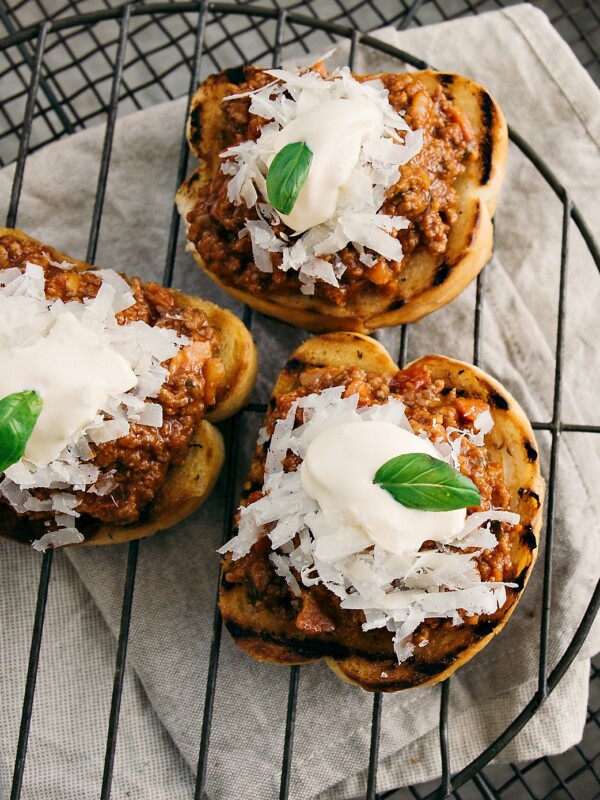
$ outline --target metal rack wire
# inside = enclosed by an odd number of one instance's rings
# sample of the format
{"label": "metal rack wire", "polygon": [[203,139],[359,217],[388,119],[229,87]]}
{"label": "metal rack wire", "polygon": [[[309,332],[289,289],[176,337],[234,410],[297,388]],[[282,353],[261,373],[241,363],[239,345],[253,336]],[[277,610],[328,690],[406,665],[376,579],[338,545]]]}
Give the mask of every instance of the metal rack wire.
{"label": "metal rack wire", "polygon": [[[187,73],[190,99],[199,81],[203,59],[209,59],[211,68],[221,68],[219,44],[229,40],[228,22],[232,17],[243,23],[237,35],[258,20],[272,23],[271,41],[260,29],[264,52],[247,54],[238,49],[239,60],[280,61],[282,46],[292,38],[307,50],[314,46],[309,36],[316,32],[332,39],[350,39],[349,63],[351,67],[359,42],[423,69],[427,64],[348,25],[356,20],[365,4],[351,6],[337,0],[338,13],[327,23],[317,18],[312,1],[303,8],[314,17],[298,13],[293,9],[250,5],[202,2],[130,3],[116,8],[106,3],[102,8],[74,16],[72,2],[60,8],[53,20],[18,29],[18,12],[26,3],[15,3],[11,12],[0,6],[0,18],[9,34],[0,41],[0,79],[17,76],[22,88],[6,98],[1,110],[9,129],[0,135],[7,143],[5,160],[11,160],[10,141],[19,130],[15,175],[6,224],[15,227],[27,153],[49,140],[76,131],[106,113],[106,128],[86,258],[93,263],[96,254],[117,113],[126,106],[140,107],[138,88],[128,85],[126,53],[133,40],[134,60],[147,59],[133,34],[153,24],[165,32],[173,19],[184,22],[179,33],[173,34],[168,47],[176,49]],[[482,770],[519,732],[561,680],[584,641],[600,605],[600,581],[596,587],[576,632],[553,670],[549,671],[547,660],[550,611],[556,475],[562,432],[600,433],[600,426],[567,424],[561,418],[561,401],[570,221],[575,222],[600,270],[600,253],[580,213],[544,161],[512,130],[510,139],[540,173],[562,203],[562,236],[553,411],[551,421],[533,423],[535,429],[551,434],[550,473],[548,477],[546,541],[538,687],[536,693],[503,733],[472,762],[453,776],[448,734],[450,680],[440,685],[439,733],[442,774],[440,784],[424,795],[414,786],[410,796],[429,799],[462,795],[457,791],[471,780],[482,798],[500,797],[527,772],[518,768],[503,786],[495,788]],[[129,544],[115,671],[100,798],[106,800],[110,797],[136,576],[140,541]],[[72,54],[70,38],[83,30],[105,57],[110,84],[103,79],[92,82],[94,103],[88,112],[80,109],[81,91],[67,92],[47,63],[55,47]],[[18,800],[21,795],[53,554],[49,549],[43,557],[10,800]],[[219,613],[215,603],[212,643],[206,684],[195,793],[196,800],[205,796],[222,627]],[[295,715],[299,689],[299,668],[291,666],[279,798],[289,798],[294,748]],[[263,410],[255,405],[247,408],[226,426],[228,487],[222,540],[226,541],[237,502],[234,486],[242,414]],[[376,798],[379,737],[382,717],[382,696],[375,693],[373,700],[367,794],[368,800]],[[485,290],[485,272],[477,280],[472,361],[479,363]],[[374,25],[392,21],[403,27],[414,21],[423,2],[404,3],[400,13],[383,16],[375,3],[366,5],[379,11]],[[163,279],[166,286],[172,284],[179,220],[173,209]],[[167,97],[173,96],[167,82],[175,68],[171,66],[161,72],[152,67],[149,80],[160,83]],[[188,148],[182,136],[176,184],[185,178],[188,162]],[[407,353],[409,325],[400,331],[400,367]],[[45,124],[48,134],[32,142],[33,120]],[[211,47],[205,47],[208,26],[225,38],[213,37]],[[108,38],[100,39],[99,27],[112,26]],[[191,63],[186,55],[189,36],[194,42]],[[559,776],[559,789],[572,796],[565,781]],[[252,312],[246,308],[244,322],[252,326]],[[467,3],[467,10],[477,11],[482,3]],[[592,723],[598,724],[598,710],[591,714]],[[89,80],[80,61],[80,73]]]}

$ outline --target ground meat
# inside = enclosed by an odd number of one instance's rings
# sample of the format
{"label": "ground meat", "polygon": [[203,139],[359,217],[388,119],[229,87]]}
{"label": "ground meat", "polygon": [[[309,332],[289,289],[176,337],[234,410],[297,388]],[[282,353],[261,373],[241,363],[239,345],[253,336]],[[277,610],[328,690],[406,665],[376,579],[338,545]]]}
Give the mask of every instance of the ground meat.
{"label": "ground meat", "polygon": [[[267,435],[272,435],[277,420],[284,418],[297,398],[337,386],[345,386],[344,396],[359,394],[359,407],[385,402],[391,396],[401,400],[406,406],[406,415],[416,433],[425,432],[431,440],[448,441],[447,427],[454,427],[471,430],[478,415],[490,407],[481,400],[457,395],[456,389],[445,385],[442,380],[433,380],[427,367],[417,364],[399,372],[390,379],[354,367],[346,369],[316,368],[304,371],[295,390],[278,397],[269,412],[265,424]],[[230,583],[245,584],[248,600],[259,609],[266,608],[279,618],[294,623],[297,628],[307,634],[329,634],[335,631],[338,639],[350,640],[360,634],[364,617],[362,612],[341,609],[339,599],[322,586],[316,585],[307,590],[302,587],[302,598],[294,597],[284,579],[276,575],[269,559],[271,544],[266,532],[248,554],[232,564],[225,576]],[[511,495],[504,478],[502,465],[489,459],[485,447],[477,446],[464,437],[459,459],[460,469],[477,485],[481,498],[481,506],[468,509],[468,514],[493,507],[511,509]],[[474,548],[459,552],[471,552],[481,579],[485,581],[512,580],[511,541],[522,532],[521,525],[511,526],[506,523],[492,522],[493,531],[499,541],[497,547],[477,554]],[[266,444],[258,447],[245,490],[244,505],[249,505],[262,497],[262,491],[255,487],[262,486],[267,448]],[[452,620],[426,620],[413,635],[413,644],[426,639],[433,628],[451,627]],[[289,451],[284,464],[286,471],[296,470],[302,459]],[[461,615],[467,624],[477,624],[481,617]],[[436,548],[434,541],[423,543],[423,550]],[[296,422],[302,424],[299,412]]]}
{"label": "ground meat", "polygon": [[[224,375],[224,368],[218,356],[219,338],[203,311],[185,305],[178,294],[155,283],[144,283],[140,279],[123,277],[130,286],[136,303],[116,315],[120,325],[141,321],[153,326],[168,327],[189,338],[193,342],[163,364],[170,372],[154,402],[159,402],[163,411],[163,425],[159,428],[132,423],[126,436],[94,446],[93,463],[100,468],[99,486],[105,480],[116,487],[103,496],[90,491],[75,493],[79,501],[77,509],[81,514],[109,523],[123,524],[136,521],[163,484],[170,465],[179,463],[185,459],[190,439],[207,406],[215,403],[216,393]],[[43,258],[37,245],[4,237],[0,246],[0,269],[15,265],[23,270],[29,259],[43,267],[45,275],[45,292],[48,300],[79,301],[95,297],[101,285],[101,277],[89,271],[83,272],[54,266],[50,254]],[[50,496],[50,490],[34,490],[40,499]]]}
{"label": "ground meat", "polygon": [[[367,268],[359,259],[359,252],[350,244],[338,254],[346,268],[337,288],[317,279],[314,294],[342,306],[368,286],[376,286],[383,295],[395,293],[395,279],[407,258],[418,248],[439,257],[446,251],[449,227],[457,220],[457,195],[453,184],[464,169],[464,160],[478,156],[478,145],[468,118],[448,100],[439,87],[432,96],[419,81],[410,75],[381,75],[392,106],[404,115],[411,128],[423,130],[423,147],[420,153],[400,169],[400,179],[390,190],[381,211],[386,214],[404,216],[410,223],[407,229],[397,232],[404,253],[402,262],[389,261],[367,249],[377,260],[373,266]],[[293,271],[284,272],[279,269],[281,254],[272,254],[273,273],[261,272],[253,262],[250,238],[238,236],[247,219],[257,219],[256,209],[233,205],[226,196],[229,177],[218,171],[211,181],[200,188],[196,205],[188,214],[189,229],[188,236],[210,271],[219,276],[224,283],[255,293],[267,292],[274,287],[294,293],[299,292],[301,284]],[[247,140],[256,140],[266,120],[249,113],[248,96],[222,103],[223,123],[221,134],[223,149]],[[246,81],[238,86],[232,84],[227,94],[243,93],[260,88],[273,80],[260,69],[248,69]],[[277,234],[292,235],[293,231],[283,224],[273,227]],[[354,76],[359,80],[368,80],[370,76]],[[319,67],[322,77],[327,77],[325,70]],[[324,260],[332,261],[333,257],[325,255]]]}

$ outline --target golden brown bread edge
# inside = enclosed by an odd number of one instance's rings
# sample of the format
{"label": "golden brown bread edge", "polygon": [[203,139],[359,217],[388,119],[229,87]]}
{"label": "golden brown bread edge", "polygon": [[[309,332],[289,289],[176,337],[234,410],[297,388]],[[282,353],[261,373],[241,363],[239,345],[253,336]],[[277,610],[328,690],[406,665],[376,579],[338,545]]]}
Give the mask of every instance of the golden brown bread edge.
{"label": "golden brown bread edge", "polygon": [[[183,520],[205,501],[215,485],[224,462],[225,452],[222,435],[212,423],[222,420],[236,413],[247,401],[255,383],[257,371],[257,357],[256,348],[249,332],[240,320],[231,312],[203,299],[186,295],[174,289],[170,289],[185,304],[204,311],[210,324],[218,332],[221,342],[219,355],[225,367],[225,380],[218,394],[216,403],[199,423],[188,446],[188,455],[182,463],[169,468],[165,482],[145,512],[143,521],[121,526],[102,523],[82,531],[86,537],[80,545],[101,545],[125,542],[150,536]],[[8,239],[18,239],[48,254],[55,263],[67,262],[75,269],[83,271],[95,268],[34,239],[21,231],[0,227],[0,245]],[[5,505],[0,503],[0,537],[31,543],[28,523]]]}
{"label": "golden brown bread edge", "polygon": [[[391,643],[391,634],[385,631],[373,631],[368,635],[358,632],[351,641],[337,642],[335,634],[308,637],[300,632],[293,623],[278,618],[267,610],[258,611],[247,601],[244,585],[229,583],[224,576],[232,563],[229,555],[224,558],[219,603],[225,624],[238,645],[257,660],[288,665],[310,662],[322,658],[338,676],[369,691],[389,691],[437,683],[445,679],[486,645],[504,626],[514,610],[535,562],[542,519],[544,483],[540,473],[537,445],[531,425],[520,406],[501,384],[475,366],[439,355],[427,355],[412,363],[427,365],[434,378],[440,378],[466,395],[488,402],[495,425],[485,439],[490,457],[503,463],[506,482],[510,489],[512,509],[520,513],[524,526],[523,533],[512,545],[516,589],[508,589],[509,605],[497,619],[451,628],[449,633],[431,636],[428,646],[417,650],[414,656],[402,664],[396,662]],[[313,367],[356,367],[390,377],[397,372],[397,367],[387,352],[378,342],[361,334],[349,332],[333,332],[306,341],[291,356],[276,382],[273,392],[274,397],[297,388],[302,372]]]}
{"label": "golden brown bread edge", "polygon": [[[375,287],[369,287],[343,307],[338,307],[324,299],[272,288],[266,297],[226,284],[209,270],[193,245],[188,242],[188,248],[201,268],[227,293],[262,313],[314,332],[340,330],[367,333],[376,329],[416,321],[453,300],[478,274],[491,256],[493,236],[492,218],[506,170],[508,142],[506,121],[498,104],[484,88],[470,79],[458,75],[427,70],[413,73],[431,93],[440,87],[446,96],[466,113],[480,143],[480,159],[466,162],[466,170],[455,183],[459,197],[458,220],[451,228],[446,253],[441,258],[422,251],[411,254],[396,280],[396,290],[393,296],[385,296]],[[195,206],[198,187],[205,186],[220,169],[223,120],[221,101],[231,90],[231,83],[244,81],[244,69],[228,71],[211,77],[199,88],[192,101],[187,126],[187,136],[190,147],[199,160],[200,166],[182,185],[175,196],[178,208],[187,225],[186,215]]]}

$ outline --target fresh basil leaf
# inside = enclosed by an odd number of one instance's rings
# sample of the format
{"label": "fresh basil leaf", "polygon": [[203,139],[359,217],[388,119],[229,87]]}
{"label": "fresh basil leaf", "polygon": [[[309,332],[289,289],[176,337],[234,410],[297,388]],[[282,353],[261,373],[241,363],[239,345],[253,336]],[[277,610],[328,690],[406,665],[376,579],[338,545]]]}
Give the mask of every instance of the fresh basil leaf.
{"label": "fresh basil leaf", "polygon": [[35,392],[29,390],[11,394],[0,400],[0,473],[22,458],[27,443],[42,410],[42,398]]}
{"label": "fresh basil leaf", "polygon": [[294,142],[283,147],[276,155],[269,168],[266,181],[268,198],[272,206],[281,213],[287,215],[292,211],[300,191],[308,176],[313,156],[312,150],[303,142]]}
{"label": "fresh basil leaf", "polygon": [[445,462],[423,453],[413,453],[395,457],[384,463],[376,472],[373,481],[391,494],[395,500],[408,508],[430,511],[447,511],[480,505],[481,500],[479,491],[474,483],[466,476]]}

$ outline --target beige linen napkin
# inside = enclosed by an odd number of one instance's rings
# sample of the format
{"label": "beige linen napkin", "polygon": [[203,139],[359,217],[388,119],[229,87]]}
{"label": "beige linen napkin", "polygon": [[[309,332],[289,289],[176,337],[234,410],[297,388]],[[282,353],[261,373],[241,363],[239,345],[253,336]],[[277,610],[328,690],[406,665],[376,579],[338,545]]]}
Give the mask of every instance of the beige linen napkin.
{"label": "beige linen napkin", "polygon": [[[208,504],[175,530],[141,543],[113,797],[174,800],[191,796],[198,751],[218,567],[217,548],[222,534],[225,483],[222,478]],[[597,89],[541,12],[525,6],[399,34],[385,30],[381,36],[440,67],[479,79],[496,95],[512,125],[548,160],[599,238],[600,101]],[[56,552],[23,797],[78,800],[98,797],[114,659],[114,635],[118,630],[127,547]],[[532,166],[512,147],[507,182],[496,219],[496,252],[487,269],[482,364],[517,396],[534,420],[551,418],[561,217],[561,205]],[[148,278],[161,279],[185,106],[178,100],[123,119],[117,126],[96,262]],[[255,800],[277,796],[285,720],[289,670],[251,661],[223,634],[209,761],[209,797]],[[451,680],[452,770],[462,768],[505,728],[536,691],[542,580],[541,562],[506,630]],[[364,792],[373,697],[338,681],[323,664],[302,667],[290,797],[346,798]],[[562,436],[556,500],[555,564],[549,663],[552,669],[570,641],[598,579],[597,485],[600,478],[598,438],[567,432]],[[103,131],[95,128],[29,157],[17,225],[77,257],[85,254]],[[2,645],[0,679],[0,795],[7,792],[13,762],[39,563],[37,555],[9,543],[1,543],[0,610]],[[597,271],[578,233],[573,229],[569,276],[563,420],[599,424],[597,359],[599,284]],[[378,789],[429,779],[439,773],[437,738],[438,686],[384,697]],[[585,719],[590,655],[599,648],[598,625],[575,663],[546,704],[500,757],[516,761],[565,750],[580,738]],[[472,360],[473,286],[453,303],[410,329],[409,357],[431,351]],[[264,401],[286,356],[307,334],[257,316],[253,329],[262,359],[255,399]],[[184,291],[201,294],[240,311],[199,273],[180,243],[174,281]],[[246,414],[237,473],[242,481],[261,418]],[[398,63],[366,49],[359,54],[358,71],[398,70]],[[542,466],[548,472],[549,437],[539,434]],[[385,331],[378,337],[396,353],[398,331]],[[1,196],[8,197],[12,170],[0,172]]]}

